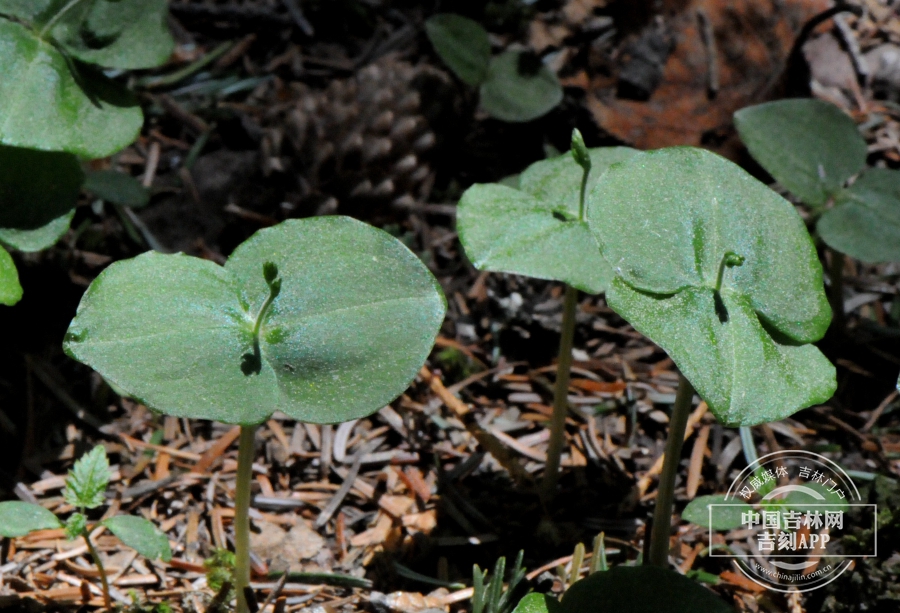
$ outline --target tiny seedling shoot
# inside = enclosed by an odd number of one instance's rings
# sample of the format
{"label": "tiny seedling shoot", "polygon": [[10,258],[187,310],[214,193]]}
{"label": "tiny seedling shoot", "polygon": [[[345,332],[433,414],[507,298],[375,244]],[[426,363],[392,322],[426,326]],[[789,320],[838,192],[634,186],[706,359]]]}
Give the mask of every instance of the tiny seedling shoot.
{"label": "tiny seedling shoot", "polygon": [[755,160],[783,186],[812,210],[817,235],[832,250],[830,267],[831,301],[837,325],[842,327],[844,254],[869,263],[900,261],[900,171],[881,168],[866,168],[867,145],[852,119],[831,103],[810,99],[792,99],[772,102],[742,109],[734,117],[739,134]]}
{"label": "tiny seedling shoot", "polygon": [[443,62],[466,84],[479,89],[481,107],[491,116],[507,122],[526,122],[543,116],[559,104],[563,97],[563,90],[555,74],[532,52],[508,50],[492,58],[488,33],[480,23],[457,14],[442,13],[430,17],[425,24],[426,34]]}
{"label": "tiny seedling shoot", "polygon": [[823,289],[822,270],[808,232],[793,206],[733,163],[702,149],[679,147],[638,154],[608,169],[590,195],[588,220],[603,255],[615,273],[605,296],[610,307],[669,354],[681,373],[671,417],[651,536],[649,564],[662,567],[667,566],[675,479],[686,426],[695,389],[723,425],[746,426],[782,419],[801,409],[828,400],[836,388],[834,367],[811,343],[824,335],[832,316]]}
{"label": "tiny seedling shoot", "polygon": [[66,353],[94,368],[113,385],[158,411],[179,417],[209,419],[241,425],[235,500],[235,585],[240,613],[248,612],[249,566],[249,512],[256,426],[277,411],[306,422],[333,423],[364,417],[386,405],[407,387],[427,357],[444,317],[446,303],[436,279],[413,253],[388,233],[346,217],[320,217],[302,220],[290,220],[257,233],[234,250],[224,267],[195,257],[149,253],[111,265],[89,286],[65,339]]}
{"label": "tiny seedling shoot", "polygon": [[78,460],[70,471],[65,483],[64,501],[76,509],[64,523],[50,511],[40,505],[19,501],[0,502],[0,536],[11,538],[20,537],[38,530],[57,529],[64,528],[69,540],[82,537],[99,572],[103,588],[103,596],[107,609],[111,606],[110,592],[107,575],[92,538],[92,532],[101,527],[109,530],[125,544],[149,559],[160,558],[166,562],[172,558],[167,536],[145,518],[128,515],[118,515],[106,518],[94,525],[89,525],[86,511],[105,505],[105,495],[111,476],[109,463],[104,447],[96,446]]}
{"label": "tiny seedling shoot", "polygon": [[461,243],[474,266],[480,270],[518,274],[565,283],[562,330],[559,350],[550,441],[541,492],[544,500],[552,498],[557,483],[564,433],[578,294],[579,290],[594,294],[605,291],[613,273],[602,257],[587,223],[585,197],[610,165],[625,160],[639,152],[624,147],[586,149],[580,132],[574,130],[571,153],[530,165],[520,176],[518,189],[499,184],[475,184],[464,193],[459,203],[457,226]]}

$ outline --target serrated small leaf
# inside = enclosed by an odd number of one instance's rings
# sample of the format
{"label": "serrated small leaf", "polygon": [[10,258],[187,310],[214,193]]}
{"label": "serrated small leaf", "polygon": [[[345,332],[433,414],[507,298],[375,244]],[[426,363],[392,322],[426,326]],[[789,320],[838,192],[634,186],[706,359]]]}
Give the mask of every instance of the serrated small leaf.
{"label": "serrated small leaf", "polygon": [[595,573],[577,582],[563,594],[561,603],[562,613],[597,613],[601,612],[656,613],[733,613],[733,609],[714,593],[691,580],[671,570],[647,565],[634,567],[616,566],[607,571]]}
{"label": "serrated small leaf", "polygon": [[15,75],[17,77],[0,79],[0,143],[13,146],[55,151],[64,151],[88,158],[106,157],[130,144],[137,135],[143,122],[142,112],[133,95],[89,65],[68,62],[58,48],[21,24],[0,18],[0,75]]}
{"label": "serrated small leaf", "polygon": [[818,511],[823,514],[826,509],[830,512],[842,512],[846,513],[849,509],[848,501],[840,496],[837,490],[833,491],[818,482],[808,482],[801,485],[793,484],[789,486],[791,490],[780,500],[773,501],[791,510],[802,512],[813,512]]}
{"label": "serrated small leaf", "polygon": [[20,537],[37,530],[61,528],[62,524],[52,512],[38,505],[20,501],[0,502],[0,536],[9,538]]}
{"label": "serrated small leaf", "polygon": [[486,77],[490,60],[490,44],[487,31],[476,21],[459,15],[446,13],[432,16],[425,23],[426,34],[440,57],[457,76],[469,85],[478,86]]}
{"label": "serrated small leaf", "polygon": [[510,122],[526,122],[543,116],[559,104],[563,96],[563,90],[555,74],[537,59],[538,65],[532,69],[523,67],[531,56],[519,51],[507,51],[491,59],[486,77],[480,88],[480,102],[485,111],[495,118]]}
{"label": "serrated small leaf", "polygon": [[149,192],[137,179],[125,173],[111,170],[87,172],[83,187],[101,199],[114,204],[136,208],[141,208],[147,205],[149,201]]}
{"label": "serrated small leaf", "polygon": [[[580,191],[583,171],[569,153],[533,164],[519,176],[518,189],[497,184],[475,185],[467,190],[460,201],[457,217],[457,228],[467,256],[478,269],[517,274],[565,282],[588,293],[598,293],[605,290],[612,274],[591,234],[587,222],[578,222]],[[627,148],[600,148],[590,150],[591,169],[587,182],[589,189],[610,166],[638,152]]]}
{"label": "serrated small leaf", "polygon": [[742,109],[734,114],[735,125],[743,141],[756,161],[780,183],[807,204],[821,206],[851,177],[864,168],[867,155],[867,146],[852,119],[834,105],[823,101],[811,99],[791,99],[771,102]]}
{"label": "serrated small leaf", "polygon": [[70,153],[41,151],[14,147],[0,146],[0,241],[9,247],[23,251],[37,251],[51,246],[67,230],[74,211],[83,175],[76,157]]}
{"label": "serrated small leaf", "polygon": [[23,291],[19,281],[18,272],[14,262],[9,253],[0,246],[0,304],[11,306],[17,303],[22,297]]}
{"label": "serrated small leaf", "polygon": [[900,171],[874,168],[864,171],[851,187],[840,192],[835,199],[835,206],[824,213],[818,221],[817,230],[822,239],[829,247],[854,258],[873,263],[900,261]]}
{"label": "serrated small leaf", "polygon": [[87,519],[85,515],[79,512],[75,512],[70,515],[65,524],[66,538],[69,540],[73,540],[85,533],[87,528]]}
{"label": "serrated small leaf", "polygon": [[[682,519],[697,525],[716,530],[731,530],[743,526],[742,513],[752,510],[751,506],[741,501],[721,495],[709,495],[695,498],[685,508],[682,514]],[[727,506],[710,506],[712,505],[729,505]]]}
{"label": "serrated small leaf", "polygon": [[75,462],[73,468],[69,471],[64,492],[64,498],[67,503],[79,508],[96,508],[105,502],[104,494],[108,485],[111,475],[109,464],[105,449],[102,445],[98,445]]}
{"label": "serrated small leaf", "polygon": [[[439,285],[418,257],[388,233],[343,216],[288,221],[257,233],[234,251],[224,267],[195,257],[149,253],[109,266],[88,289],[66,336],[65,351],[96,369],[105,379],[159,411],[178,416],[213,419],[229,423],[257,424],[278,410],[305,421],[331,423],[367,416],[400,394],[414,377],[429,353],[444,316],[445,304]],[[265,262],[276,264],[283,285],[260,329],[258,350],[253,337],[255,317],[271,292],[262,273]],[[247,368],[249,355],[257,368]]]}
{"label": "serrated small leaf", "polygon": [[[665,349],[721,422],[731,425],[749,425],[780,419],[802,408],[828,400],[836,386],[834,366],[813,346],[804,344],[821,338],[828,326],[831,314],[824,292],[821,266],[806,228],[793,206],[734,164],[707,151],[690,148],[672,148],[638,155],[610,168],[591,194],[589,221],[603,253],[616,275],[607,293],[608,304],[637,329]],[[721,262],[730,252],[745,259],[742,265],[724,269],[720,291],[716,289]]]}
{"label": "serrated small leaf", "polygon": [[523,597],[516,606],[512,613],[562,613],[562,608],[559,601],[552,596],[546,594],[533,592]]}
{"label": "serrated small leaf", "polygon": [[149,521],[141,517],[125,515],[120,515],[106,519],[102,523],[126,545],[134,549],[143,556],[149,559],[161,559],[166,562],[170,561],[172,556],[168,539],[165,534]]}

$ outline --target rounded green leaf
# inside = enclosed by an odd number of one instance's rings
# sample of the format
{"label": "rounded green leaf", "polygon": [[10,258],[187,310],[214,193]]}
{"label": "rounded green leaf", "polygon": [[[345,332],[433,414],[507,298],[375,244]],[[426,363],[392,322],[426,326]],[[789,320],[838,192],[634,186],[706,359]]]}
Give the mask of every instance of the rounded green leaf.
{"label": "rounded green leaf", "polygon": [[880,262],[900,261],[900,171],[884,169],[868,169],[849,188],[841,191],[836,198],[835,206],[824,213],[817,223],[817,231],[827,245],[833,249],[864,261],[873,263]]}
{"label": "rounded green leaf", "polygon": [[13,147],[0,146],[0,242],[22,251],[37,251],[50,246],[67,230],[74,211],[83,175],[76,157],[68,153],[39,151]]}
{"label": "rounded green leaf", "polygon": [[[808,233],[793,206],[732,163],[704,150],[688,148],[673,148],[638,155],[608,169],[590,196],[589,222],[605,257],[617,275],[607,293],[608,304],[640,331],[666,350],[722,423],[748,425],[779,419],[807,406],[827,400],[835,390],[835,369],[814,346],[803,344],[821,338],[828,326],[831,314],[823,290],[821,266]],[[716,290],[722,261],[730,252],[744,263],[723,269],[721,288]]]}
{"label": "rounded green leaf", "polygon": [[650,566],[627,567],[618,565],[607,571],[594,573],[575,583],[562,597],[562,613],[598,613],[602,612],[629,613],[733,613],[732,608],[710,590],[671,570]]}
{"label": "rounded green leaf", "polygon": [[819,100],[807,99],[791,99],[770,102],[737,111],[734,115],[735,124],[741,137],[754,159],[780,183],[807,204],[821,206],[850,178],[864,168],[867,155],[867,146],[852,119],[834,105]]}
{"label": "rounded green leaf", "polygon": [[17,303],[22,297],[23,291],[19,281],[17,269],[13,260],[9,253],[0,246],[0,304],[11,306]]}
{"label": "rounded green leaf", "polygon": [[84,183],[84,188],[99,198],[111,203],[134,208],[140,208],[147,205],[149,201],[149,192],[139,181],[130,175],[121,172],[110,170],[87,172]]}
{"label": "rounded green leaf", "polygon": [[37,37],[36,33],[17,23],[0,18],[0,107],[0,144],[44,150],[65,151],[89,158],[106,157],[128,145],[137,135],[143,120],[140,108],[131,94],[89,66],[68,62],[54,45]]}
{"label": "rounded green leaf", "polygon": [[523,597],[516,606],[512,613],[561,613],[562,607],[557,599],[547,594],[533,592]]}
{"label": "rounded green leaf", "polygon": [[52,512],[38,505],[20,501],[0,502],[0,536],[11,538],[23,536],[37,530],[61,528],[63,525]]}
{"label": "rounded green leaf", "polygon": [[168,10],[166,0],[95,0],[83,16],[76,11],[70,11],[58,21],[50,34],[64,45],[65,49],[79,60],[105,67],[124,69],[138,69],[155,67],[164,64],[174,49],[174,42],[166,24]]}
{"label": "rounded green leaf", "polygon": [[487,31],[476,21],[459,15],[446,13],[432,16],[425,23],[426,34],[440,57],[460,79],[472,86],[478,86],[486,77],[490,58],[490,44]]}
{"label": "rounded green leaf", "polygon": [[[738,500],[722,495],[709,495],[695,498],[685,508],[682,514],[682,519],[697,525],[716,530],[731,530],[743,526],[742,513],[753,510],[750,505]],[[726,506],[710,506],[712,505],[728,505]]]}
{"label": "rounded green leaf", "polygon": [[[110,382],[158,410],[173,415],[242,424],[260,423],[277,409],[302,421],[330,423],[358,418],[377,410],[404,390],[427,357],[444,316],[445,302],[436,280],[416,256],[389,234],[343,216],[288,221],[257,233],[236,249],[224,267],[189,256],[148,253],[108,267],[88,289],[66,336],[65,349],[73,357],[93,367]],[[277,265],[281,287],[260,329],[258,355],[252,338],[255,319],[270,292],[262,270],[267,261]],[[248,359],[257,356],[257,368],[247,369]]]}
{"label": "rounded green leaf", "polygon": [[677,147],[637,155],[611,168],[590,195],[588,219],[606,258],[617,274],[636,289],[657,294],[672,294],[689,287],[715,288],[722,259],[729,251],[745,259],[742,265],[726,270],[721,289],[744,295],[765,322],[795,341],[808,342],[821,338],[830,323],[830,310],[824,291],[821,265],[804,223],[792,205],[730,161],[702,149]]}
{"label": "rounded green leaf", "polygon": [[155,559],[159,558],[166,562],[170,561],[172,556],[168,539],[165,534],[149,521],[141,517],[122,515],[106,519],[101,523],[106,527],[126,545],[134,549],[143,556],[150,559]]}
{"label": "rounded green leaf", "polygon": [[[524,122],[533,120],[547,113],[560,103],[564,93],[555,74],[530,54],[518,51],[507,51],[491,59],[486,77],[480,88],[480,97],[481,105],[488,114],[500,120],[511,122]],[[532,61],[537,65],[531,66]]]}
{"label": "rounded green leaf", "polygon": [[[602,257],[586,222],[578,221],[580,190],[583,171],[569,153],[554,158],[533,164],[520,175],[517,189],[498,184],[475,185],[464,193],[458,207],[457,228],[468,257],[478,269],[527,275],[532,277],[565,282],[588,293],[598,293],[606,290],[612,272]],[[590,149],[592,164],[587,187],[593,186],[610,165],[634,155],[637,151],[622,147]]]}

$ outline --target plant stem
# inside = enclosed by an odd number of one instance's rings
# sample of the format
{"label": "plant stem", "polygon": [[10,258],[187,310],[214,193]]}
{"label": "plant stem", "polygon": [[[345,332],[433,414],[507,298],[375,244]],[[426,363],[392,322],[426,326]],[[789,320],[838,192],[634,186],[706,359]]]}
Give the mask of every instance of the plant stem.
{"label": "plant stem", "polygon": [[586,188],[588,180],[589,174],[589,169],[583,172],[583,174],[580,189],[579,212],[579,221],[585,221],[585,206]]}
{"label": "plant stem", "polygon": [[662,471],[660,475],[650,543],[649,565],[664,567],[668,566],[669,544],[676,475],[680,460],[686,427],[691,408],[694,390],[690,382],[680,373],[676,397],[672,412]]}
{"label": "plant stem", "polygon": [[541,487],[541,498],[547,502],[553,498],[558,479],[560,459],[565,437],[565,420],[567,415],[569,386],[577,302],[578,290],[566,284],[561,335],[558,358],[556,381],[554,391],[554,402],[551,420],[551,430],[544,475]]}
{"label": "plant stem", "polygon": [[250,586],[250,548],[249,511],[251,488],[252,467],[255,451],[255,435],[258,425],[243,425],[240,432],[237,473],[235,491],[235,511],[234,522],[235,544],[235,587],[237,598],[237,613],[249,613],[249,608],[244,595],[244,588]]}
{"label": "plant stem", "polygon": [[829,270],[831,280],[830,291],[830,300],[833,313],[833,324],[837,330],[843,330],[844,326],[843,273],[845,258],[844,254],[831,249],[830,265]]}
{"label": "plant stem", "polygon": [[105,569],[97,551],[94,546],[90,538],[88,530],[84,529],[83,536],[93,560],[98,569],[100,575],[104,598],[104,606],[109,609],[111,606],[111,599],[107,575]]}

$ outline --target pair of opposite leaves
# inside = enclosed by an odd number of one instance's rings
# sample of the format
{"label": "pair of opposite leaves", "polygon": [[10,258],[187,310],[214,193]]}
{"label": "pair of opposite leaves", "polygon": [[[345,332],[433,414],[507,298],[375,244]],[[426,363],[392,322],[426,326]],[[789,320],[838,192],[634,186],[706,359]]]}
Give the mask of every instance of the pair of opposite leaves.
{"label": "pair of opposite leaves", "polygon": [[[591,149],[592,169],[588,179],[585,220],[579,220],[579,192],[582,170],[568,154],[532,165],[519,177],[517,187],[493,184],[475,185],[462,196],[458,216],[459,235],[468,255],[477,268],[561,281],[593,294],[606,291],[608,304],[639,331],[664,348],[723,424],[750,425],[784,418],[802,408],[827,400],[836,388],[834,367],[810,342],[822,337],[832,317],[823,289],[821,266],[806,228],[792,205],[734,164],[707,151],[683,147],[642,153],[626,148]],[[743,259],[742,265],[724,268],[720,291],[715,291],[723,260],[729,252]]]}
{"label": "pair of opposite leaves", "polygon": [[[900,261],[900,171],[882,168],[866,168],[868,148],[855,123],[848,115],[832,104],[812,99],[789,99],[748,107],[735,113],[735,124],[742,139],[757,162],[791,193],[821,213],[816,225],[817,233],[830,248],[867,262]],[[847,188],[847,181],[854,177],[855,181]]]}
{"label": "pair of opposite leaves", "polygon": [[[258,232],[236,249],[223,266],[183,254],[167,255],[151,252],[111,265],[89,287],[68,330],[64,345],[67,354],[91,366],[119,390],[166,414],[248,425],[259,423],[278,410],[306,422],[331,423],[359,418],[380,409],[407,388],[428,355],[444,317],[445,299],[432,273],[400,241],[385,232],[344,216],[287,221]],[[247,369],[249,355],[254,367]]]}

